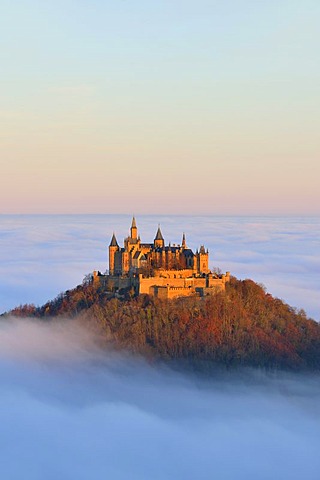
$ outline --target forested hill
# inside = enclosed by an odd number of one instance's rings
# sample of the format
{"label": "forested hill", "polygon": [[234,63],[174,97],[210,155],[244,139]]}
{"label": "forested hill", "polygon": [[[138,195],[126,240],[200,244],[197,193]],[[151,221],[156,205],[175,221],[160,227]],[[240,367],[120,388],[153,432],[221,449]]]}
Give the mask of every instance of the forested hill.
{"label": "forested hill", "polygon": [[119,299],[110,297],[101,289],[92,285],[82,285],[59,296],[55,299],[38,308],[31,305],[21,306],[8,313],[17,316],[31,316],[49,319],[54,322],[54,317],[69,317],[79,321],[98,331],[102,337],[119,346],[152,358],[160,358],[166,360],[184,360],[195,366],[208,366],[217,364],[231,366],[242,365],[271,368],[302,369],[320,370],[320,325],[313,320],[307,318],[304,312],[291,307],[282,301],[265,292],[264,288],[250,280],[240,281],[232,277],[225,292],[204,298],[188,297],[173,300],[161,301],[145,295],[134,298]]}

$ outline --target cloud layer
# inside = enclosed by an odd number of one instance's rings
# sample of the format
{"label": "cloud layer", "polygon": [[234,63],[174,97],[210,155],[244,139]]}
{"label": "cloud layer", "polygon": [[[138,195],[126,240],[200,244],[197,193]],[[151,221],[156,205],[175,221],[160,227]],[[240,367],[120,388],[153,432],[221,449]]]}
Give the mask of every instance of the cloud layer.
{"label": "cloud layer", "polygon": [[[306,310],[308,315],[320,320],[319,288],[320,282],[320,217],[227,217],[201,216],[138,216],[137,221],[140,234],[143,241],[152,241],[159,221],[166,241],[181,243],[182,232],[186,232],[188,245],[195,250],[203,242],[210,250],[210,265],[219,267],[224,271],[229,270],[239,278],[249,278],[265,284],[269,292],[283,299],[292,305]],[[22,303],[30,303],[41,304],[59,293],[80,283],[86,273],[91,272],[95,269],[105,271],[108,266],[108,246],[113,230],[116,234],[120,245],[128,232],[132,217],[126,215],[77,215],[72,216],[0,216],[0,312]]]}
{"label": "cloud layer", "polygon": [[94,338],[70,322],[47,324],[13,320],[0,323],[0,400],[1,444],[0,453],[2,478],[42,480],[111,478],[115,480],[144,479],[205,480],[209,478],[230,479],[318,479],[319,473],[320,422],[318,408],[320,392],[318,378],[265,374],[261,372],[243,371],[236,374],[218,374],[210,381],[172,371],[166,367],[148,365],[141,360],[111,352],[103,352],[96,347]]}

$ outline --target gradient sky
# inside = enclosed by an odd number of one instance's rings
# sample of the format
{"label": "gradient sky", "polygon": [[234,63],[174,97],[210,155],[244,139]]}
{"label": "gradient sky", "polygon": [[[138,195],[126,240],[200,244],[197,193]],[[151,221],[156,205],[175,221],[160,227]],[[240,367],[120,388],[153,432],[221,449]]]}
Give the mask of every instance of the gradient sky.
{"label": "gradient sky", "polygon": [[0,150],[1,170],[0,213],[151,213],[320,214],[319,178],[320,36],[320,0],[219,0],[92,0],[2,1],[0,15]]}

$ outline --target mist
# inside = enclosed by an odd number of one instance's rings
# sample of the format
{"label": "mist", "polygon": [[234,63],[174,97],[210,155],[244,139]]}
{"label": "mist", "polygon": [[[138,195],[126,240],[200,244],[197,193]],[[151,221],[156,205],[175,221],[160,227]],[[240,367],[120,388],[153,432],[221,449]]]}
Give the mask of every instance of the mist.
{"label": "mist", "polygon": [[[169,215],[163,216],[137,216],[137,225],[143,241],[152,241],[159,221],[166,243],[181,242],[182,231],[186,233],[188,246],[195,250],[203,243],[209,248],[210,267],[218,267],[241,279],[250,278],[265,285],[269,292],[295,307],[304,309],[308,315],[320,321],[319,289],[320,281],[320,217],[250,217],[188,216]],[[0,215],[0,313],[21,304],[30,303],[40,305],[80,283],[86,274],[96,269],[104,272],[108,267],[108,245],[114,230],[120,245],[127,234],[131,221],[131,215]]]}
{"label": "mist", "polygon": [[33,320],[8,319],[0,322],[0,401],[1,443],[0,454],[2,478],[40,480],[109,478],[113,480],[176,479],[187,480],[215,478],[222,479],[318,479],[320,468],[320,423],[319,408],[320,392],[319,377],[249,370],[217,373],[209,379],[173,370],[163,365],[148,364],[142,359],[108,349],[101,350],[95,336],[71,321],[37,322]]}

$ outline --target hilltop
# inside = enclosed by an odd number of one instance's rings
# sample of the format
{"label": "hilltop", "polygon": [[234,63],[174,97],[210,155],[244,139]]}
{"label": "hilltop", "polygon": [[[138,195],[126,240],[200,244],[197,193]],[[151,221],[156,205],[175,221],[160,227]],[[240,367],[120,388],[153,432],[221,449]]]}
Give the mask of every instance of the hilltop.
{"label": "hilltop", "polygon": [[241,280],[231,277],[224,291],[203,297],[185,297],[165,300],[146,295],[133,296],[128,289],[121,298],[108,294],[100,284],[86,283],[64,293],[40,307],[29,305],[20,306],[8,313],[13,316],[38,318],[43,320],[52,321],[60,317],[72,319],[76,327],[78,322],[99,333],[101,339],[116,346],[145,356],[151,359],[159,359],[186,363],[195,368],[208,369],[214,365],[235,366],[246,366],[300,370],[320,370],[320,325],[315,321],[307,317],[304,311],[295,309],[279,299],[266,292],[265,288],[251,280]]}

